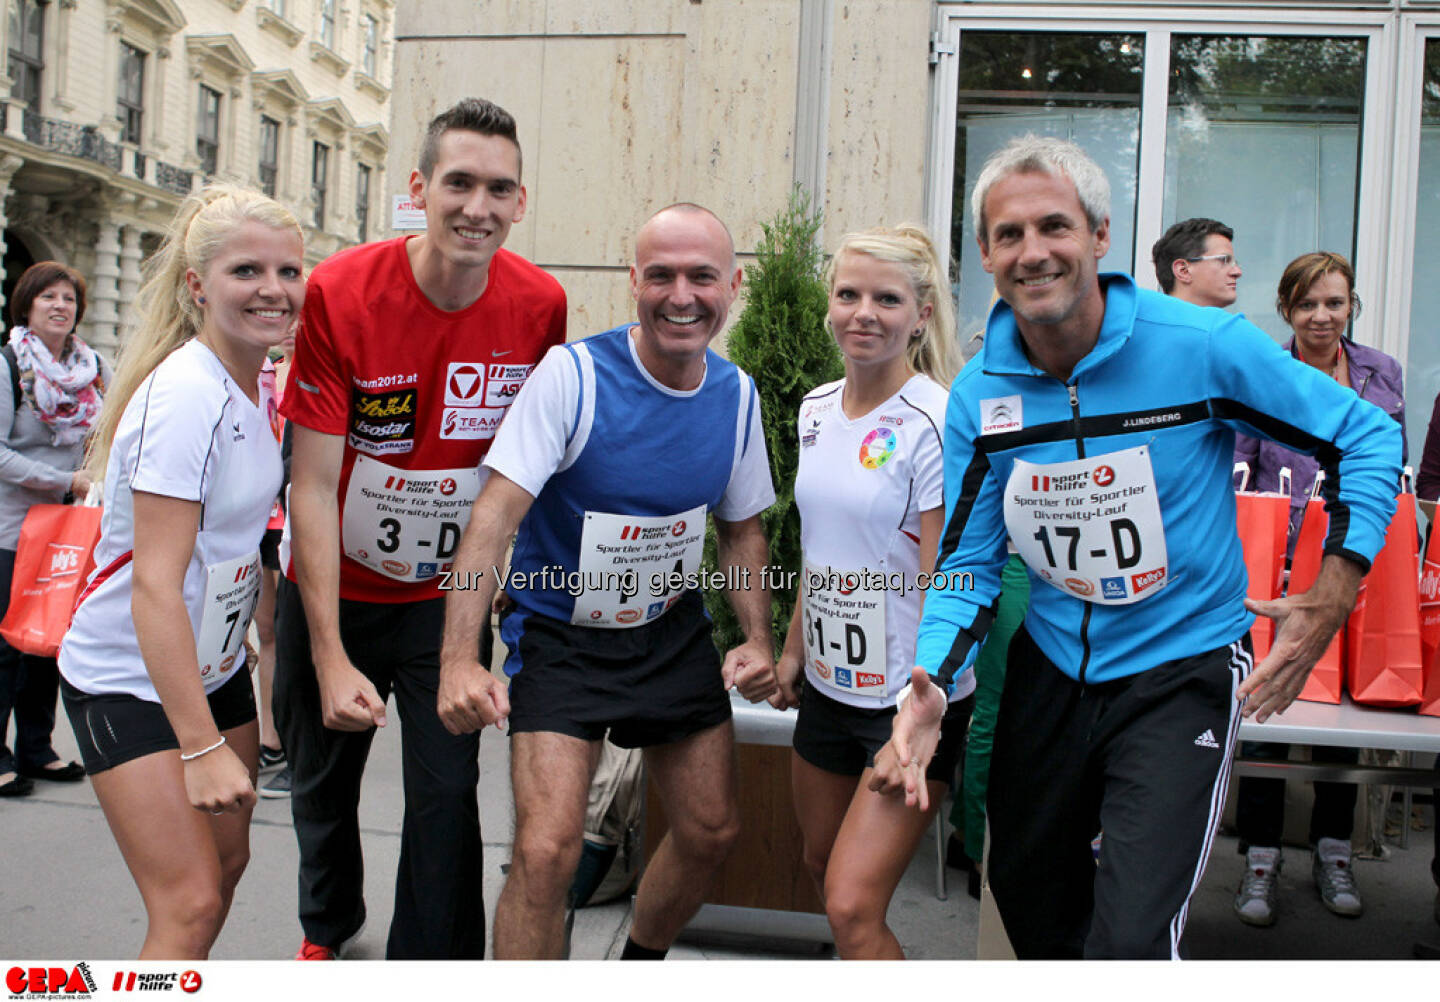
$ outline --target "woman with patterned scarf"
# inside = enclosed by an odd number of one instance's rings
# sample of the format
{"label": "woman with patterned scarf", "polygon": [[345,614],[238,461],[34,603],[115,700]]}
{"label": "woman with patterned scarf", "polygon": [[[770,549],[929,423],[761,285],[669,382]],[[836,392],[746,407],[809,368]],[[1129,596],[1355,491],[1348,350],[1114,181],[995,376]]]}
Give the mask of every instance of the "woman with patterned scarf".
{"label": "woman with patterned scarf", "polygon": [[[60,502],[68,492],[81,499],[90,488],[90,476],[81,468],[86,438],[100,410],[103,392],[112,374],[107,363],[73,333],[85,311],[85,282],[77,271],[52,260],[34,264],[22,274],[10,298],[11,329],[0,367],[0,617],[8,606],[20,529],[30,505]],[[51,745],[58,688],[56,660],[20,653],[0,639],[0,798],[29,795],[36,779],[76,783],[85,777],[79,763],[62,763]],[[5,740],[12,710],[17,728],[14,755]]]}

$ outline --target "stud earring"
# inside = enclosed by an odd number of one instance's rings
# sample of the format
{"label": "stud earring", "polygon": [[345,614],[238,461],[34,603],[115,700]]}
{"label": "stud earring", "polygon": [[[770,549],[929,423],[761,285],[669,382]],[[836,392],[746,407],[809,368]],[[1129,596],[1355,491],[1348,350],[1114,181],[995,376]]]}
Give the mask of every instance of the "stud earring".
{"label": "stud earring", "polygon": [[197,298],[197,305],[202,306],[206,305],[206,298],[202,296]]}

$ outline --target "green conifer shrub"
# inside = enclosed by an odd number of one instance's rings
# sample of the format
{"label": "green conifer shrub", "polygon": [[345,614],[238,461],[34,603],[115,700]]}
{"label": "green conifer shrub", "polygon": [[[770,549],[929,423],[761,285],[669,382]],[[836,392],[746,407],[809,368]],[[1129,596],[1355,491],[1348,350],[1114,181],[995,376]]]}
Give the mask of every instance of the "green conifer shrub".
{"label": "green conifer shrub", "polygon": [[[728,358],[754,378],[758,392],[765,438],[777,500],[761,517],[770,547],[769,566],[799,576],[801,569],[800,524],[792,493],[798,461],[797,414],[804,395],[814,387],[843,376],[843,362],[834,340],[825,327],[828,293],[822,277],[823,251],[817,239],[822,216],[807,192],[797,184],[785,209],[770,222],[761,224],[763,236],[756,249],[756,262],[745,269],[746,304],[728,339]],[[715,625],[715,642],[723,652],[744,641],[737,620],[722,590],[706,591],[706,604]],[[777,588],[772,592],[772,624],[777,652],[783,643],[793,608],[795,587]],[[705,564],[707,570],[717,567],[713,529],[707,538]]]}

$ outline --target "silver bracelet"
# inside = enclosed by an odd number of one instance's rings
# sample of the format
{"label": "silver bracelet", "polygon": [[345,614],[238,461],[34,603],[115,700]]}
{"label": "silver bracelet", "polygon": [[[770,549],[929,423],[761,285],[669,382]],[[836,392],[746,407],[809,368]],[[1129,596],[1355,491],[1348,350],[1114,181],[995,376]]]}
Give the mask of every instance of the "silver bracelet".
{"label": "silver bracelet", "polygon": [[221,747],[226,744],[226,739],[224,735],[221,735],[218,741],[207,747],[198,751],[188,754],[180,753],[180,760],[187,763],[197,759]]}

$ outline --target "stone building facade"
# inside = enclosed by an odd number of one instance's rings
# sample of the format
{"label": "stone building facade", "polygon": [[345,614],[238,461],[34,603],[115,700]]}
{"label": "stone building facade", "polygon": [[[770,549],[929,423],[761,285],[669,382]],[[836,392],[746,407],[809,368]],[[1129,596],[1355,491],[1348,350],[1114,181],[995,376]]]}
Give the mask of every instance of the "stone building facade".
{"label": "stone building facade", "polygon": [[304,226],[307,264],[375,236],[383,221],[394,31],[394,0],[6,0],[7,16],[0,19],[0,48],[7,56],[0,100],[0,226],[3,230],[4,295],[33,261],[55,258],[79,269],[89,284],[89,304],[80,334],[112,360],[133,321],[127,312],[141,281],[141,261],[156,246],[183,196],[213,178],[265,189],[291,208]]}

